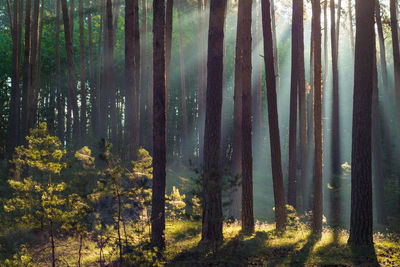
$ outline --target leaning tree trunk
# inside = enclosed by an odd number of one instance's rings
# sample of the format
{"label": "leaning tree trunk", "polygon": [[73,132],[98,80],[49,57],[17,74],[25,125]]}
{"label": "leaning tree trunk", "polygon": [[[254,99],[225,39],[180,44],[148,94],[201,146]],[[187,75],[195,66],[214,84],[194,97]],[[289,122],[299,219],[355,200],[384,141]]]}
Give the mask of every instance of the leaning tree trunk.
{"label": "leaning tree trunk", "polygon": [[268,108],[268,115],[270,139],[271,158],[272,174],[274,195],[276,228],[280,230],[285,229],[286,219],[283,177],[282,172],[281,153],[277,102],[275,69],[270,67],[274,61],[274,48],[272,38],[272,31],[270,9],[270,0],[261,1],[262,7],[263,37],[264,39],[264,57],[266,73],[267,94]]}
{"label": "leaning tree trunk", "polygon": [[323,202],[322,191],[322,149],[322,89],[321,82],[322,78],[321,55],[321,22],[320,20],[321,8],[319,0],[312,0],[313,24],[313,38],[314,42],[313,46],[314,50],[314,146],[315,144],[314,153],[314,188],[313,211],[313,232],[318,235],[320,235],[322,231]]}
{"label": "leaning tree trunk", "polygon": [[222,202],[222,191],[220,163],[221,127],[221,121],[223,81],[223,59],[224,51],[223,47],[224,39],[224,29],[227,1],[225,0],[210,0],[210,14],[208,40],[207,82],[205,131],[204,135],[203,186],[203,206],[202,229],[202,242],[207,243],[220,243],[223,239],[222,229],[223,225]]}
{"label": "leaning tree trunk", "polygon": [[164,44],[165,26],[165,5],[164,0],[153,0],[153,54],[153,66],[154,70],[153,75],[153,81],[154,85],[153,92],[154,101],[153,110],[153,150],[154,154],[153,159],[153,175],[152,198],[152,213],[151,221],[152,225],[151,239],[152,243],[162,250],[165,246],[164,234],[165,226],[165,201],[166,179],[166,128],[165,97],[165,48]]}
{"label": "leaning tree trunk", "polygon": [[356,0],[356,40],[354,82],[353,113],[352,147],[351,180],[351,212],[349,244],[356,246],[364,245],[369,246],[373,246],[373,234],[372,195],[371,156],[371,111],[373,88],[373,69],[375,53],[374,44],[375,40],[374,23],[374,18],[375,0]]}

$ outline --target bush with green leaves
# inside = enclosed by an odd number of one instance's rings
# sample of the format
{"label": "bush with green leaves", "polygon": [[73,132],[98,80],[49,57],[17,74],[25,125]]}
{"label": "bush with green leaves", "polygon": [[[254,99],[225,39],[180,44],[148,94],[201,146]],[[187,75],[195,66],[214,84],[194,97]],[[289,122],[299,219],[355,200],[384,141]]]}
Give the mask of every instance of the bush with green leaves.
{"label": "bush with green leaves", "polygon": [[185,200],[186,197],[185,194],[180,194],[180,193],[179,189],[174,186],[173,186],[171,194],[169,195],[166,194],[166,214],[168,218],[173,219],[182,219],[185,214],[185,209],[186,205]]}

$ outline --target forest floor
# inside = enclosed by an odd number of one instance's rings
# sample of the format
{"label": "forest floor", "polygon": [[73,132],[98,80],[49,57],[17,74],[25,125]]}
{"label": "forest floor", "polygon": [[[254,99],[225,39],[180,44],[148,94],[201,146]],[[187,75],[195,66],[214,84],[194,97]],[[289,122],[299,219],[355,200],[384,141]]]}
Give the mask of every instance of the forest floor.
{"label": "forest floor", "polygon": [[[251,235],[244,235],[240,233],[240,225],[236,223],[224,224],[224,242],[217,248],[206,248],[199,245],[201,230],[201,223],[190,221],[167,221],[166,228],[166,249],[160,258],[147,247],[149,238],[147,225],[137,226],[128,226],[126,231],[132,233],[130,242],[138,244],[130,249],[135,252],[125,258],[126,266],[376,266],[378,261],[381,266],[400,266],[400,239],[398,235],[377,233],[374,235],[375,251],[353,251],[346,243],[349,234],[343,230],[336,234],[332,230],[325,228],[320,240],[311,237],[310,230],[303,224],[299,224],[297,228],[289,229],[284,234],[278,234],[274,229],[274,225],[257,223],[255,233]],[[56,253],[58,260],[57,266],[77,266],[79,238],[56,239]],[[27,258],[34,264],[28,266],[50,266],[51,259],[50,246],[44,242],[46,238],[42,237],[43,243],[23,250],[26,255],[18,254],[14,258],[19,258],[19,262],[25,260],[25,265],[17,266],[27,266]],[[84,242],[82,253],[82,266],[99,266],[99,246],[95,239],[87,237]],[[114,230],[114,237],[108,235],[108,243],[103,250],[106,266],[117,266],[118,256]],[[16,266],[11,263],[7,266]],[[135,237],[135,230],[138,234]]]}

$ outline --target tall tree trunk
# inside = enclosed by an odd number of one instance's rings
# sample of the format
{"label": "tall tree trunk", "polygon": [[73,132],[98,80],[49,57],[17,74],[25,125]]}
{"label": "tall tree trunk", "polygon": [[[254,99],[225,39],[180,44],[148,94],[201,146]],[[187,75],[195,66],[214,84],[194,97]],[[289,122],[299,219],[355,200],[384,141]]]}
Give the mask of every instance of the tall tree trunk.
{"label": "tall tree trunk", "polygon": [[314,42],[313,46],[314,50],[314,143],[315,147],[314,152],[314,188],[313,211],[313,233],[320,235],[322,231],[323,200],[322,193],[322,152],[322,91],[321,80],[322,76],[321,57],[321,22],[320,20],[321,8],[319,0],[313,0],[312,2],[313,20],[313,38]]}
{"label": "tall tree trunk", "polygon": [[27,110],[28,106],[28,93],[30,89],[30,69],[31,47],[31,0],[27,0],[25,10],[25,34],[24,39],[25,37],[24,44],[24,61],[23,65],[24,69],[23,76],[23,84],[22,93],[23,91],[22,100],[22,112],[21,116],[22,120],[21,131],[21,143],[25,143],[25,137],[28,133],[28,129],[26,128],[26,124],[28,112]]}
{"label": "tall tree trunk", "polygon": [[356,246],[364,245],[373,246],[372,184],[371,171],[371,110],[373,87],[374,44],[375,40],[374,25],[374,20],[375,0],[356,0],[356,41],[355,60],[353,110],[352,152],[351,185],[351,212],[349,244]]}
{"label": "tall tree trunk", "polygon": [[340,139],[339,94],[339,84],[338,61],[338,52],[337,41],[338,35],[336,34],[335,17],[335,0],[330,0],[331,24],[331,41],[332,63],[332,102],[331,147],[331,195],[331,203],[332,225],[336,230],[340,225],[340,217],[341,213],[340,198],[340,177],[341,173],[340,154]]}
{"label": "tall tree trunk", "polygon": [[166,138],[165,85],[165,4],[164,0],[153,0],[153,51],[154,55],[153,60],[153,81],[154,85],[153,92],[154,101],[153,110],[153,150],[154,154],[153,159],[153,173],[151,225],[152,226],[151,239],[152,243],[160,249],[165,247],[164,233],[165,227],[165,201],[166,179]]}
{"label": "tall tree trunk", "polygon": [[149,89],[147,85],[148,85],[148,79],[149,75],[148,72],[147,49],[147,5],[146,0],[141,0],[141,31],[140,35],[141,39],[141,46],[140,48],[141,52],[140,59],[141,57],[140,66],[140,83],[141,81],[140,90],[140,120],[139,118],[140,124],[140,135],[139,142],[140,146],[145,147],[146,141],[149,138],[145,131],[146,127],[147,117],[146,108],[148,108],[148,103],[146,95]]}
{"label": "tall tree trunk", "polygon": [[73,45],[70,33],[70,28],[67,5],[66,0],[61,0],[63,17],[64,25],[65,40],[67,55],[68,66],[69,80],[69,95],[68,93],[69,98],[68,102],[72,108],[74,121],[73,126],[73,131],[74,137],[78,138],[80,136],[79,132],[80,128],[78,107],[77,103],[76,84],[75,65],[74,60],[73,49]]}
{"label": "tall tree trunk", "polygon": [[[372,106],[372,147],[373,169],[374,173],[373,177],[374,189],[375,207],[377,218],[378,224],[384,225],[388,225],[388,222],[385,204],[384,181],[384,174],[382,165],[383,161],[382,154],[383,154],[382,147],[382,139],[380,125],[382,123],[379,114],[380,113],[379,106],[379,100],[378,77],[377,67],[376,52],[376,42],[374,42],[374,46],[375,54],[374,52],[373,79]],[[380,10],[376,8],[375,11],[378,12]],[[378,18],[377,21],[378,24]]]}
{"label": "tall tree trunk", "polygon": [[203,206],[202,229],[202,242],[220,243],[223,239],[222,226],[223,226],[222,203],[222,197],[220,161],[221,127],[222,95],[223,75],[223,57],[224,51],[223,47],[224,39],[224,25],[225,23],[227,0],[211,0],[210,5],[210,14],[208,40],[207,80],[206,107],[206,114],[204,140],[204,155],[203,166],[204,170],[203,183]]}
{"label": "tall tree trunk", "polygon": [[[252,101],[251,97],[252,83],[252,38],[251,34],[252,14],[252,1],[244,0],[239,0],[238,15],[236,52],[235,73],[238,77],[235,77],[235,87],[239,87],[239,97],[241,97],[242,123],[239,127],[241,127],[241,146],[242,192],[242,209],[241,213],[242,223],[242,231],[249,233],[254,231],[253,193],[252,144]],[[239,128],[235,128],[235,133]]]}
{"label": "tall tree trunk", "polygon": [[79,31],[80,53],[80,83],[81,105],[81,137],[85,139],[86,133],[86,126],[87,122],[86,115],[86,79],[85,60],[85,56],[84,33],[84,12],[83,1],[85,0],[79,0]]}
{"label": "tall tree trunk", "polygon": [[303,205],[303,210],[306,210],[307,206],[305,202],[309,194],[308,189],[308,155],[307,124],[307,108],[305,72],[304,47],[304,21],[303,17],[304,11],[304,1],[300,0],[298,4],[299,11],[301,18],[299,21],[299,27],[298,56],[297,54],[298,62],[298,79],[299,113],[299,125],[300,141],[301,163],[301,178]]}
{"label": "tall tree trunk", "polygon": [[[398,0],[390,0],[390,11],[391,31],[392,35],[393,57],[394,73],[395,89],[394,87],[396,102],[396,106],[397,128],[397,133],[400,134],[400,49],[399,45],[398,26],[397,18],[398,8]],[[399,185],[400,189],[400,168],[398,165]],[[400,146],[398,143],[398,155],[400,155]]]}
{"label": "tall tree trunk", "polygon": [[327,1],[323,1],[323,7],[324,19],[323,24],[324,44],[323,42],[324,50],[324,60],[323,77],[322,92],[322,96],[324,96],[327,88],[328,70],[329,70],[328,65],[328,17],[327,12],[328,0]]}
{"label": "tall tree trunk", "polygon": [[[93,134],[97,133],[96,132],[95,126],[97,123],[96,119],[97,107],[96,103],[97,91],[98,85],[96,84],[95,77],[95,69],[93,55],[93,39],[92,20],[92,16],[91,12],[88,12],[88,19],[87,17],[88,25],[88,42],[89,64],[89,74],[90,96],[90,104],[91,108],[90,115],[90,129]],[[92,5],[90,0],[88,0],[87,3],[89,9],[91,9]],[[101,32],[99,32],[100,37],[101,36]]]}
{"label": "tall tree trunk", "polygon": [[273,44],[274,62],[275,74],[277,78],[276,80],[278,91],[280,87],[280,83],[279,64],[279,60],[278,51],[277,40],[276,27],[275,8],[274,0],[270,0],[270,8],[271,18],[272,36]]}
{"label": "tall tree trunk", "polygon": [[10,107],[10,111],[8,127],[8,139],[7,148],[8,156],[11,160],[15,147],[19,145],[20,123],[20,88],[19,84],[20,68],[20,58],[21,54],[20,49],[21,33],[19,29],[22,20],[21,11],[23,10],[22,1],[18,0],[14,2],[12,20],[11,17],[11,10],[10,13],[11,37],[12,37],[12,71]]}
{"label": "tall tree trunk", "polygon": [[60,0],[56,0],[56,24],[55,49],[56,71],[56,79],[57,101],[57,135],[59,139],[63,142],[65,133],[64,132],[64,117],[65,113],[64,109],[65,105],[64,106],[63,96],[61,88],[61,76],[60,53],[60,46],[59,42],[60,36],[60,13],[61,9],[60,4]]}
{"label": "tall tree trunk", "polygon": [[271,158],[272,174],[274,195],[276,228],[280,230],[285,229],[286,218],[283,177],[282,172],[281,153],[277,102],[275,69],[268,67],[272,65],[274,61],[274,57],[272,35],[270,8],[270,0],[266,0],[261,2],[262,6],[263,38],[264,38],[264,57],[266,73],[267,94],[268,108],[268,115],[270,139]]}
{"label": "tall tree trunk", "polygon": [[165,37],[166,63],[166,111],[168,111],[169,92],[170,84],[170,66],[171,62],[172,42],[173,20],[173,5],[174,1],[172,0],[167,0],[166,15],[166,30]]}
{"label": "tall tree trunk", "polygon": [[297,110],[298,104],[297,102],[298,96],[299,74],[298,76],[299,68],[299,62],[298,58],[299,46],[299,35],[303,33],[300,32],[300,24],[303,16],[301,2],[297,0],[293,2],[292,31],[292,49],[291,78],[290,101],[289,135],[289,159],[288,182],[288,187],[287,196],[288,204],[296,208],[296,204],[297,192],[296,187],[297,165],[296,153],[297,125]]}
{"label": "tall tree trunk", "polygon": [[102,107],[103,109],[103,86],[101,82],[102,64],[102,60],[103,56],[102,51],[102,39],[104,28],[105,28],[104,23],[105,12],[104,11],[104,7],[101,7],[100,12],[100,24],[98,44],[97,60],[97,64],[96,97],[96,115],[95,113],[97,125],[96,123],[95,126],[95,133],[97,137],[100,137],[102,133],[103,128],[104,120],[101,119],[101,115],[103,114]]}
{"label": "tall tree trunk", "polygon": [[186,149],[188,138],[188,128],[187,124],[188,124],[186,104],[186,95],[185,74],[184,57],[183,36],[182,21],[181,17],[181,13],[180,0],[177,0],[178,21],[179,27],[179,37],[180,55],[180,59],[181,81],[181,97],[182,119],[183,128],[182,149],[184,158],[188,157]]}
{"label": "tall tree trunk", "polygon": [[137,114],[139,110],[137,104],[138,92],[136,86],[136,81],[139,77],[136,67],[135,56],[135,49],[140,49],[136,45],[135,34],[134,34],[137,29],[135,26],[136,16],[138,16],[138,0],[130,1],[132,0],[127,0],[125,8],[125,57],[126,97],[126,121],[128,150],[128,158],[135,161],[138,148],[138,118]]}
{"label": "tall tree trunk", "polygon": [[136,76],[135,81],[135,91],[136,97],[134,103],[135,107],[134,114],[136,122],[134,125],[134,131],[135,135],[133,139],[133,159],[136,160],[136,154],[139,149],[140,129],[140,100],[141,98],[140,93],[141,63],[141,52],[140,54],[141,48],[140,38],[139,15],[139,0],[134,0],[134,29],[133,33],[134,37],[134,48],[135,46],[134,55],[134,59],[135,65],[134,70],[134,75]]}

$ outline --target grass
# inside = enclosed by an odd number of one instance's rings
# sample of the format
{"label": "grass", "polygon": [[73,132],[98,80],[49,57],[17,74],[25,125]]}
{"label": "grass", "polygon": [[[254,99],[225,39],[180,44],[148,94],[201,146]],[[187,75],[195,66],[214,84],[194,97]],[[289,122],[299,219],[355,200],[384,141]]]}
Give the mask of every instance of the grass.
{"label": "grass", "polygon": [[[376,233],[374,237],[375,243],[375,251],[355,251],[346,244],[348,236],[347,232],[343,230],[335,234],[330,228],[325,228],[320,239],[313,238],[309,229],[302,224],[296,229],[289,229],[283,233],[277,233],[273,224],[267,224],[257,223],[255,234],[245,235],[240,232],[241,227],[238,223],[224,224],[224,241],[219,247],[211,248],[199,245],[201,234],[201,223],[192,221],[167,221],[166,228],[166,248],[157,264],[163,266],[361,266],[374,266],[377,260],[381,266],[400,266],[400,241],[398,235]],[[76,266],[79,245],[78,238],[59,238],[56,243],[57,247],[58,266]],[[99,250],[96,242],[87,237],[83,247],[82,266],[99,266]],[[44,243],[28,248],[28,252],[31,256],[35,266],[47,266],[50,262],[50,247]],[[153,266],[156,258],[147,245],[134,247],[134,251],[142,250],[141,258],[127,257],[130,262],[127,266]],[[148,229],[141,234],[137,231],[138,227],[130,224],[127,229],[130,234],[130,242],[137,245],[148,244]],[[107,263],[117,262],[118,252],[115,248],[115,231],[108,234],[111,238],[104,250]]]}

